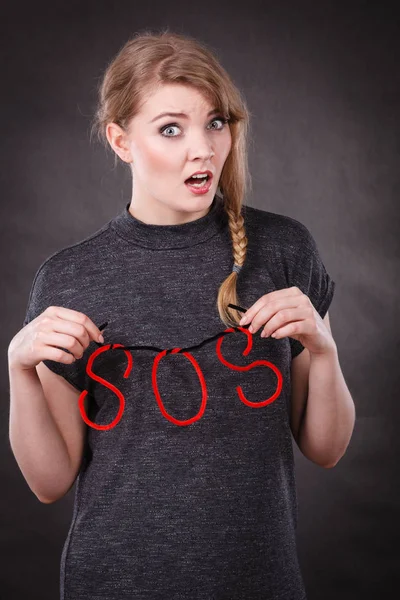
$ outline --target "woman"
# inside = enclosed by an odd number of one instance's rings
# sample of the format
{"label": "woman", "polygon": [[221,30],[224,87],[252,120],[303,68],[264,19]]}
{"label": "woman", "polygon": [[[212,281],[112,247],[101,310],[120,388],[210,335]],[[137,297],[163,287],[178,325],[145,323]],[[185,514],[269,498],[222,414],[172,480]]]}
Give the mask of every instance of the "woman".
{"label": "woman", "polygon": [[[56,252],[41,265],[33,282],[24,325],[9,348],[15,455],[30,486],[41,500],[50,502],[62,497],[77,480],[74,511],[61,562],[61,600],[96,599],[280,599],[303,600],[306,596],[296,551],[297,506],[291,434],[298,440],[300,410],[292,404],[291,361],[303,351],[324,356],[336,356],[336,345],[323,319],[332,300],[335,283],[327,273],[309,230],[296,219],[244,205],[249,183],[246,144],[249,114],[239,92],[212,52],[196,40],[166,31],[156,34],[145,32],[128,41],[108,66],[101,84],[94,128],[132,172],[132,198],[123,211],[85,240]],[[42,414],[42,425],[36,424],[37,440],[28,450],[22,439],[23,399],[28,387]],[[276,338],[251,335],[250,320],[256,329],[278,334]],[[98,342],[102,323],[106,323],[107,347]],[[249,307],[250,321],[241,328],[242,307]],[[68,402],[61,416],[61,384]],[[198,172],[208,175],[207,182],[190,178]],[[225,334],[210,343],[199,343],[225,330]],[[29,426],[31,440],[35,409],[31,408]],[[85,410],[78,411],[78,399],[85,397]],[[122,418],[115,421],[118,406],[123,406]]]}

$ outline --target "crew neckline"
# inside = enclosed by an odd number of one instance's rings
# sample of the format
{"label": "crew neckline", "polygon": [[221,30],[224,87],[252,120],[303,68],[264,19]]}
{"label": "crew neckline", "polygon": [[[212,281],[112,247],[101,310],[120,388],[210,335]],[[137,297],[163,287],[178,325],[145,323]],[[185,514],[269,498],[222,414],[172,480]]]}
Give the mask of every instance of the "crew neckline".
{"label": "crew neckline", "polygon": [[128,242],[148,248],[161,250],[193,246],[209,239],[218,233],[228,225],[228,217],[224,208],[223,199],[215,195],[209,211],[206,215],[198,219],[186,223],[171,225],[148,224],[136,218],[129,212],[130,202],[126,204],[124,209],[111,222],[111,227]]}

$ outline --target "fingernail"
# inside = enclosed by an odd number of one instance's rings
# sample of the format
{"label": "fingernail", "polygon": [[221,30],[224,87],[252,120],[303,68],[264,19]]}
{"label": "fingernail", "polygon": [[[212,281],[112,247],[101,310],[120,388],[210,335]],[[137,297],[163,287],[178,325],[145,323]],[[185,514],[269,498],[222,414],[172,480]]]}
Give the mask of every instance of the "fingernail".
{"label": "fingernail", "polygon": [[98,339],[100,343],[104,343],[104,337],[100,334],[99,338]]}

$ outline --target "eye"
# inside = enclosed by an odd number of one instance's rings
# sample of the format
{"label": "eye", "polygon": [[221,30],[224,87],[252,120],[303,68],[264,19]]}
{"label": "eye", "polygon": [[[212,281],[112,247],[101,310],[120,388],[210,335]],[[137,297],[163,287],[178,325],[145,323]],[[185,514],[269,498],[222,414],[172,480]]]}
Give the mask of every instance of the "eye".
{"label": "eye", "polygon": [[[178,137],[180,136],[170,135],[165,135],[165,131],[171,128],[171,129],[175,127],[179,128],[179,125],[175,123],[171,123],[162,127],[159,132],[165,137]],[[225,118],[221,116],[218,116],[211,121],[211,124],[217,121],[221,121],[223,125],[219,128],[211,128],[217,131],[222,130],[224,129],[226,124],[228,123],[229,119]]]}

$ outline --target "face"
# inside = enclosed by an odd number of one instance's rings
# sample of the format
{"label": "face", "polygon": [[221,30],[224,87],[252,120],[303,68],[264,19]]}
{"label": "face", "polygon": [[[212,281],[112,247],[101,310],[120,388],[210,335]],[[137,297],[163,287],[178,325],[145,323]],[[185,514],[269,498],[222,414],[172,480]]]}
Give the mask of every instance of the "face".
{"label": "face", "polygon": [[[208,114],[215,109],[197,90],[183,85],[174,84],[162,86],[146,100],[139,112],[132,120],[127,135],[117,124],[111,123],[107,126],[107,137],[110,144],[122,160],[131,164],[133,188],[130,212],[141,221],[151,224],[179,224],[198,219],[207,214],[214,198],[224,163],[230,151],[232,142],[229,124],[224,122],[221,113]],[[198,196],[186,186],[185,180],[195,172],[210,170],[213,174],[209,192]],[[165,116],[157,118],[161,113],[184,113],[188,116]]]}

